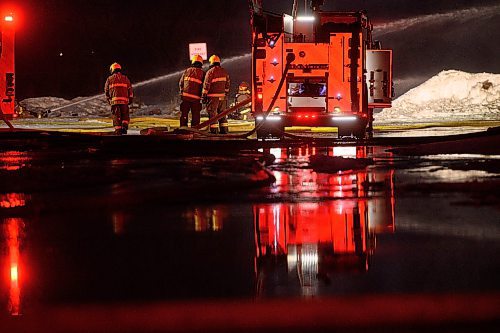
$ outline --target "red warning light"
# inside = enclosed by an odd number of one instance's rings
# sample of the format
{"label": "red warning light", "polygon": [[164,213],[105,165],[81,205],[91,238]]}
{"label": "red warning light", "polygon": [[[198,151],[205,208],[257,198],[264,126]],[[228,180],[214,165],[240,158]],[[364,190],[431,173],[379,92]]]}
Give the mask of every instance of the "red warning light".
{"label": "red warning light", "polygon": [[7,22],[12,22],[14,21],[14,17],[12,15],[8,15],[4,17],[4,20]]}

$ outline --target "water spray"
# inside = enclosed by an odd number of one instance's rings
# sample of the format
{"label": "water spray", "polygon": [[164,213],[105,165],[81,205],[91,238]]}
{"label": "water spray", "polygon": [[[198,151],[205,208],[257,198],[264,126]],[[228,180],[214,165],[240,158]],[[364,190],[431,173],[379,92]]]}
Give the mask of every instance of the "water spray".
{"label": "water spray", "polygon": [[[160,76],[150,79],[134,83],[132,85],[133,88],[138,88],[159,82],[176,77],[180,77],[185,70],[181,70],[175,72]],[[103,94],[99,94],[84,99],[79,101],[78,101],[51,109],[51,112],[60,110],[69,107],[80,104],[100,98],[104,98],[106,96]],[[232,57],[222,61],[222,64],[226,64],[230,63],[249,58],[252,57],[250,53],[243,55]]]}
{"label": "water spray", "polygon": [[452,11],[451,12],[432,14],[419,16],[402,19],[378,25],[377,26],[376,35],[377,37],[408,29],[418,25],[424,25],[446,23],[444,22],[453,21],[463,23],[471,20],[475,20],[481,18],[487,18],[499,15],[500,11],[500,5],[493,5],[495,6],[483,7],[476,7]]}

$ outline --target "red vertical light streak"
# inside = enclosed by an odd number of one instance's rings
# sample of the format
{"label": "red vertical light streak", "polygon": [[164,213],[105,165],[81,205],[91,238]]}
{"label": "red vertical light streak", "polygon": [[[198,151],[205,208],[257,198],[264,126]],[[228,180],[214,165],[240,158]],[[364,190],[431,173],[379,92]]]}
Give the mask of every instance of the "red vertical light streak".
{"label": "red vertical light streak", "polygon": [[20,219],[16,218],[7,218],[4,231],[7,244],[8,258],[10,274],[9,276],[10,280],[9,297],[9,312],[14,316],[20,315],[21,294],[20,289],[20,240],[20,228],[22,223]]}

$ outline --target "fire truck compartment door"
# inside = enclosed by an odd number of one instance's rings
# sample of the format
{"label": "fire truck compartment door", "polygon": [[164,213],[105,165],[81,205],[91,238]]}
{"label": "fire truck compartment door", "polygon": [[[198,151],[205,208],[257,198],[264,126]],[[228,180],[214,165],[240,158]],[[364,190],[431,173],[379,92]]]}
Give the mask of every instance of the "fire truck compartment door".
{"label": "fire truck compartment door", "polygon": [[392,99],[392,50],[367,50],[366,65],[366,69],[367,71],[366,76],[368,92],[368,103],[376,107],[390,107]]}

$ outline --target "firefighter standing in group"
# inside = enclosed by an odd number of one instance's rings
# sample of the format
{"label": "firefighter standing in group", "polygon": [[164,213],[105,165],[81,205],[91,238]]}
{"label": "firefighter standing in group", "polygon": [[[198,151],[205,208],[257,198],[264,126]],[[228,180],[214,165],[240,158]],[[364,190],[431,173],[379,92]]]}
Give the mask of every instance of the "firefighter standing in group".
{"label": "firefighter standing in group", "polygon": [[106,81],[104,91],[105,89],[105,94],[108,101],[111,106],[111,110],[113,117],[113,126],[117,135],[127,134],[128,126],[130,121],[129,110],[129,104],[131,104],[133,99],[133,90],[130,81],[127,76],[121,73],[122,67],[117,63],[113,63],[110,67],[111,74]]}
{"label": "firefighter standing in group", "polygon": [[179,83],[180,95],[182,101],[180,105],[181,116],[180,117],[180,126],[188,127],[188,117],[190,110],[192,114],[191,126],[194,127],[200,123],[200,115],[202,107],[201,101],[203,81],[205,76],[203,69],[202,71],[203,59],[200,55],[194,55],[191,60],[191,67],[187,68],[181,77]]}
{"label": "firefighter standing in group", "polygon": [[[217,55],[213,55],[209,58],[210,68],[206,74],[204,81],[202,95],[202,100],[207,105],[206,107],[210,120],[225,110],[230,86],[230,79],[226,70],[222,68],[220,63],[221,61]],[[216,134],[218,133],[223,134],[228,134],[228,122],[226,116],[220,119],[218,124],[214,123],[210,125],[210,132]]]}
{"label": "firefighter standing in group", "polygon": [[[240,103],[250,98],[251,98],[251,92],[249,84],[247,82],[243,81],[244,82],[241,82],[238,88],[238,91],[235,97],[235,102],[234,104]],[[252,108],[248,105],[244,105],[246,106],[241,107],[235,111],[232,115],[233,119],[243,120],[247,120],[249,114]]]}

